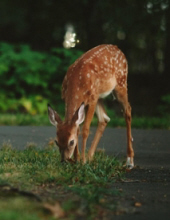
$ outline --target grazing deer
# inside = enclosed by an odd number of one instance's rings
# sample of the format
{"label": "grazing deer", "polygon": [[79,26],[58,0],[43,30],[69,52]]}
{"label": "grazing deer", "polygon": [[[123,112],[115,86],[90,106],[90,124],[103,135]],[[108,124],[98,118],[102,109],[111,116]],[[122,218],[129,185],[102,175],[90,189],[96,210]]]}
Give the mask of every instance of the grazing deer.
{"label": "grazing deer", "polygon": [[107,96],[114,91],[117,99],[123,106],[127,128],[127,160],[126,164],[129,169],[133,168],[134,164],[133,160],[134,156],[134,153],[132,145],[131,126],[131,107],[128,101],[127,86],[128,65],[125,56],[117,46],[111,45],[100,45],[85,53],[70,66],[64,79],[62,86],[62,97],[65,102],[65,120],[63,122],[57,113],[48,104],[48,113],[50,122],[57,128],[57,135],[56,142],[59,147],[62,161],[70,160],[73,154],[76,161],[79,160],[78,140],[79,126],[84,120],[84,124],[82,130],[82,143],[81,158],[84,164],[86,161],[85,153],[87,138],[88,138],[90,125],[95,112],[96,112],[98,119],[98,127],[93,141],[88,153],[88,160],[92,159],[99,141],[107,124],[110,120],[106,113],[102,104],[101,99]]}

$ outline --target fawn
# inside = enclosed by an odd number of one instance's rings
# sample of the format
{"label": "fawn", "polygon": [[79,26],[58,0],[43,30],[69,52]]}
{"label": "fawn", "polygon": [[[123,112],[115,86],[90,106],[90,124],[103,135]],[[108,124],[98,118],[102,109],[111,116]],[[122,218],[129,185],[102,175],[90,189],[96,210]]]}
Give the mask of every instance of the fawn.
{"label": "fawn", "polygon": [[126,122],[127,132],[127,157],[126,166],[131,169],[134,165],[134,153],[132,145],[131,126],[131,107],[128,101],[127,86],[128,65],[125,56],[117,46],[111,45],[99,45],[85,53],[70,66],[64,79],[62,86],[62,97],[65,102],[65,119],[63,122],[57,113],[57,112],[52,109],[50,105],[48,105],[48,113],[50,122],[57,128],[57,132],[56,142],[59,148],[61,155],[61,161],[71,160],[73,154],[76,161],[80,159],[79,154],[78,143],[79,125],[84,121],[82,132],[82,141],[81,158],[83,163],[86,163],[86,158],[85,154],[86,144],[89,133],[90,125],[95,112],[96,112],[98,120],[98,127],[95,136],[88,153],[88,159],[91,160],[94,154],[98,143],[107,124],[110,120],[106,113],[102,104],[102,98],[103,98],[114,92],[114,94],[123,107]]}

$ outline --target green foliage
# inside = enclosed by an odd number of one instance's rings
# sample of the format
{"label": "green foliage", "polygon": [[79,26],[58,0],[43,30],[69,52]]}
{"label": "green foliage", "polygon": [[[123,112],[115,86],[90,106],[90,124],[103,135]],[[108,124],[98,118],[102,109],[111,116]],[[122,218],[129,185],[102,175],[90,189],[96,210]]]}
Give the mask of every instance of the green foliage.
{"label": "green foliage", "polygon": [[48,100],[39,95],[32,95],[27,97],[23,96],[23,97],[16,99],[18,98],[8,99],[5,94],[0,94],[0,100],[1,98],[0,105],[0,110],[3,112],[19,112],[28,113],[32,115],[34,115],[38,113],[41,114],[43,114],[47,112],[47,106]]}
{"label": "green foliage", "polygon": [[169,116],[170,118],[170,94],[169,94],[162,96],[161,100],[162,102],[162,103],[159,107],[158,105],[158,109],[161,114],[161,115],[165,116]]}
{"label": "green foliage", "polygon": [[[115,203],[114,198],[118,195],[118,191],[111,185],[123,175],[124,171],[122,164],[118,160],[111,156],[106,156],[103,151],[97,152],[93,161],[84,165],[80,163],[71,164],[67,163],[64,164],[60,162],[61,160],[58,149],[52,145],[43,150],[37,149],[35,144],[29,144],[24,150],[20,151],[12,148],[11,143],[4,143],[0,150],[0,197],[2,193],[10,205],[10,207],[3,202],[0,202],[0,211],[3,219],[20,219],[16,213],[21,211],[22,219],[30,219],[36,215],[37,211],[40,211],[40,203],[38,206],[36,203],[31,205],[29,200],[25,202],[16,196],[17,192],[28,192],[36,198],[45,201],[50,199],[54,203],[62,198],[64,210],[68,213],[74,209],[76,214],[83,206],[83,215],[88,217],[97,213],[95,206],[105,208],[113,210]],[[26,210],[27,218],[24,218],[24,214],[19,207]],[[1,186],[5,186],[7,192],[1,191]],[[20,204],[21,201],[22,205],[15,206],[15,203]],[[15,189],[15,194],[9,189]],[[11,213],[10,214],[8,218],[7,213]],[[78,203],[75,205],[74,200]],[[9,195],[8,201],[7,199],[7,195]],[[40,215],[43,215],[42,210]],[[29,212],[30,208],[33,210]]]}
{"label": "green foliage", "polygon": [[162,129],[170,129],[170,116],[165,116],[167,117],[133,117],[132,123],[132,127],[135,128],[152,129],[161,128]]}
{"label": "green foliage", "polygon": [[0,203],[0,219],[7,220],[28,220],[40,220],[41,218],[39,217],[36,209],[38,209],[38,212],[40,212],[40,206],[38,205],[34,202],[24,198],[6,198],[6,197],[1,200]]}
{"label": "green foliage", "polygon": [[21,114],[0,114],[0,125],[31,125],[37,126],[44,125],[50,125],[50,124],[47,114],[45,115],[36,114],[38,115]]}
{"label": "green foliage", "polygon": [[[41,125],[42,126],[46,125],[50,125],[50,123],[47,114],[43,115],[37,114],[38,115],[20,114],[0,114],[0,125],[32,125],[37,126]],[[135,117],[134,115],[132,122],[132,128],[155,129],[153,128],[170,129],[170,116],[166,115],[168,116],[162,117]],[[113,118],[111,114],[109,114],[109,116],[111,119],[111,120],[108,124],[109,127],[126,127],[125,119],[122,116],[121,118],[116,116],[114,118],[114,112],[113,114]],[[97,118],[95,117],[92,122],[92,126],[97,126]]]}
{"label": "green foliage", "polygon": [[54,102],[61,103],[61,84],[67,70],[68,66],[74,62],[82,53],[81,51],[73,50],[69,50],[57,48],[53,48],[50,53],[46,53],[34,51],[27,45],[12,45],[5,43],[0,43],[0,75],[1,79],[0,84],[1,89],[0,100],[0,112],[8,112],[6,111],[14,112],[27,112],[31,114],[35,114],[39,113],[42,114],[46,112],[46,106],[48,101]]}

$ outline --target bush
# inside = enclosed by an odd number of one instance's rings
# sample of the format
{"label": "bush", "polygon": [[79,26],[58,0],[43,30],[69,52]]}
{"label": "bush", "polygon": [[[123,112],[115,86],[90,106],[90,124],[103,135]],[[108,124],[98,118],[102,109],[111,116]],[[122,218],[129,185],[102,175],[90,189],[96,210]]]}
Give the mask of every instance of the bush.
{"label": "bush", "polygon": [[162,104],[158,107],[158,109],[162,116],[170,116],[170,94],[168,94],[161,97]]}
{"label": "bush", "polygon": [[53,48],[49,53],[33,51],[28,45],[12,45],[5,43],[0,43],[0,75],[1,79],[0,84],[1,89],[0,100],[0,112],[16,112],[20,111],[24,112],[28,112],[32,114],[40,113],[44,113],[46,110],[46,105],[48,101],[54,103],[61,104],[61,87],[62,81],[64,77],[68,67],[83,53],[77,50],[68,50],[61,48]]}

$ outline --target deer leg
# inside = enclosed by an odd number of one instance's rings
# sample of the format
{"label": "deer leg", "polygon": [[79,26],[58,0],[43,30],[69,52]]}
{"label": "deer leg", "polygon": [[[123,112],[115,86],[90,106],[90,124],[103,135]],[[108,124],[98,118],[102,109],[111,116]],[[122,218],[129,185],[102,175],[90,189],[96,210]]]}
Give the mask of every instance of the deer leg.
{"label": "deer leg", "polygon": [[77,144],[74,151],[74,158],[76,162],[80,160],[79,152],[78,145],[79,144]]}
{"label": "deer leg", "polygon": [[[76,162],[79,161],[80,161],[80,155],[78,146],[78,142],[77,140],[77,144],[74,151],[74,158]],[[77,132],[77,136],[79,136],[80,130],[80,128],[78,128]]]}
{"label": "deer leg", "polygon": [[131,107],[128,101],[127,88],[124,88],[117,86],[115,89],[116,96],[118,101],[120,102],[123,107],[126,122],[127,134],[127,159],[126,164],[127,168],[132,169],[134,166],[134,151],[132,145],[133,139],[131,133]]}
{"label": "deer leg", "polygon": [[92,104],[88,106],[88,110],[87,111],[85,120],[83,125],[82,134],[83,141],[82,146],[82,147],[81,157],[84,165],[86,162],[85,152],[86,148],[87,139],[89,135],[89,131],[91,122],[94,115],[95,109],[96,104]]}
{"label": "deer leg", "polygon": [[98,102],[96,106],[96,112],[98,119],[98,125],[95,136],[93,140],[92,144],[88,153],[88,157],[90,161],[92,159],[98,144],[103,133],[107,124],[110,120],[110,119],[106,114],[106,113],[102,104],[102,101],[100,100],[98,100]]}

